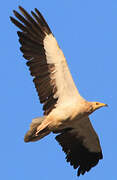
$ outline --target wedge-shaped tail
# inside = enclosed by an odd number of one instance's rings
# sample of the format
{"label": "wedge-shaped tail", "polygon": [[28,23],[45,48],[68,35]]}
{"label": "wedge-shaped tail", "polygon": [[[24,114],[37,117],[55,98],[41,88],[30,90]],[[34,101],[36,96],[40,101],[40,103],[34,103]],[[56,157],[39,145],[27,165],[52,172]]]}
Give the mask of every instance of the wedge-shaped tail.
{"label": "wedge-shaped tail", "polygon": [[30,127],[29,131],[27,132],[24,138],[24,141],[27,142],[34,142],[39,140],[50,133],[49,129],[47,128],[46,128],[42,130],[37,134],[37,130],[43,121],[44,121],[45,117],[41,117],[33,119],[31,124]]}

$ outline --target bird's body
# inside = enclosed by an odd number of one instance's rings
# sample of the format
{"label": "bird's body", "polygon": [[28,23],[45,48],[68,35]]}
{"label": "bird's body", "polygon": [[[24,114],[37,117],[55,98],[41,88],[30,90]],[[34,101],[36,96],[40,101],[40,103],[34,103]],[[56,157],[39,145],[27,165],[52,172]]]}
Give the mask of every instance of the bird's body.
{"label": "bird's body", "polygon": [[66,153],[66,159],[75,169],[78,168],[78,175],[83,174],[97,164],[99,160],[103,157],[98,137],[92,126],[88,116],[97,109],[101,107],[106,106],[106,104],[97,102],[89,102],[84,99],[79,93],[75,85],[69,70],[66,60],[62,51],[58,45],[56,40],[51,31],[48,25],[39,11],[35,8],[35,12],[31,11],[33,18],[21,7],[19,8],[24,17],[19,14],[18,12],[14,11],[15,16],[21,21],[21,23],[15,19],[11,17],[11,21],[18,27],[22,30],[18,32],[19,40],[21,44],[21,48],[20,48],[23,53],[23,57],[28,60],[27,64],[31,73],[34,78],[33,81],[39,96],[40,101],[43,105],[44,115],[43,117],[35,118],[30,125],[30,129],[27,133],[24,138],[25,142],[35,141],[39,140],[47,135],[52,132],[60,134],[56,136],[56,139],[62,147],[64,152]]}
{"label": "bird's body", "polygon": [[[58,108],[56,108],[46,117],[44,122],[43,122],[41,126],[43,126],[43,124],[45,124],[47,125],[46,121],[47,122],[49,123],[48,126],[49,127],[51,131],[53,131],[66,128],[67,127],[72,127],[73,124],[77,123],[78,119],[82,119],[81,118],[88,115],[87,109],[85,105],[84,107],[84,103],[82,104],[80,104],[76,101],[74,101],[70,102],[72,101],[61,104]],[[40,126],[39,129],[40,131]],[[76,120],[77,118],[77,122]]]}

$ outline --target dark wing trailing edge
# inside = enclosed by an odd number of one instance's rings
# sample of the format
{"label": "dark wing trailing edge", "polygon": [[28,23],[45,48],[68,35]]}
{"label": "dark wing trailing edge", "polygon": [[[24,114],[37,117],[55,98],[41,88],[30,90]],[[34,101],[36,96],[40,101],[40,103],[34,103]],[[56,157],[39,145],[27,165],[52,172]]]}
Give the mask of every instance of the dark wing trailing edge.
{"label": "dark wing trailing edge", "polygon": [[34,83],[39,96],[40,102],[44,104],[43,106],[44,114],[47,115],[54,107],[57,101],[57,98],[54,98],[54,94],[55,94],[57,90],[54,77],[54,76],[51,75],[54,74],[55,67],[54,64],[48,64],[47,61],[44,47],[44,43],[43,43],[45,36],[51,34],[51,31],[48,25],[39,11],[35,8],[35,12],[31,11],[33,18],[20,6],[19,7],[19,8],[24,17],[20,15],[17,11],[13,11],[15,16],[20,20],[18,21],[12,17],[10,17],[12,22],[19,28],[22,30],[17,32],[17,33],[19,37],[19,41],[21,45],[20,51],[21,49],[24,58],[28,60],[27,64],[29,67],[32,76],[34,76]]}
{"label": "dark wing trailing edge", "polygon": [[99,141],[98,137],[93,128],[88,118],[81,120],[81,121],[76,128],[68,129],[66,132],[66,130],[57,136],[56,135],[56,139],[62,147],[62,149],[66,154],[66,159],[68,163],[69,161],[71,166],[72,165],[74,169],[78,168],[78,174],[77,172],[78,177],[81,173],[83,175],[86,171],[88,172],[89,170],[97,164],[99,160],[103,158],[103,157]]}
{"label": "dark wing trailing edge", "polygon": [[25,59],[28,60],[27,64],[31,73],[31,75],[35,77],[34,78],[33,80],[37,91],[39,96],[40,102],[44,104],[43,105],[44,114],[47,115],[56,107],[63,103],[63,102],[76,100],[77,97],[81,98],[80,94],[78,94],[78,92],[71,75],[65,58],[63,53],[59,47],[57,42],[53,35],[52,34],[50,29],[48,25],[41,14],[36,8],[35,12],[31,11],[32,16],[31,16],[21,7],[19,7],[20,10],[23,15],[22,17],[18,12],[14,11],[13,10],[14,14],[19,21],[18,21],[12,17],[11,16],[11,20],[20,30],[22,30],[17,32],[19,37],[19,41],[21,45],[20,51],[21,50]]}

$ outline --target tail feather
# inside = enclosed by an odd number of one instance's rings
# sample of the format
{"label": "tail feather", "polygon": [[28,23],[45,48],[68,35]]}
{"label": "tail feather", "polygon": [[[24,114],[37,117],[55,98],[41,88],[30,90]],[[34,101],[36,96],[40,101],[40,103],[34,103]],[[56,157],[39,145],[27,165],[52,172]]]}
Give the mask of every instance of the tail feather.
{"label": "tail feather", "polygon": [[31,124],[30,127],[29,131],[28,131],[24,137],[24,141],[27,142],[34,142],[41,139],[42,138],[50,133],[49,129],[47,128],[49,127],[47,127],[42,130],[37,134],[37,129],[41,124],[44,120],[46,118],[44,117],[39,117],[41,118],[37,118],[33,119]]}

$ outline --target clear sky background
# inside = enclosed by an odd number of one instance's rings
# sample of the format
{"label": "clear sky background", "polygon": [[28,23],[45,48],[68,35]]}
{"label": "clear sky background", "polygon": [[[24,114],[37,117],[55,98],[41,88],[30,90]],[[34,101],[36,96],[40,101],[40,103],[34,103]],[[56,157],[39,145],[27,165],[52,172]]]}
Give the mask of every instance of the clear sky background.
{"label": "clear sky background", "polygon": [[42,116],[42,107],[39,102],[38,97],[33,84],[32,79],[26,66],[25,62],[19,49],[20,46],[16,32],[18,30],[10,21],[9,16],[13,15],[12,10],[14,9],[18,10],[18,5],[22,5],[25,9],[29,11],[37,7],[42,13],[46,19],[66,57],[75,82],[82,96],[91,101],[100,101],[108,104],[109,108],[103,108],[95,112],[90,116],[92,123],[100,138],[104,159],[100,161],[98,165],[89,172],[79,178],[83,180],[117,180],[117,0],[45,0],[31,1],[23,0],[14,0],[8,1],[4,0],[0,4],[0,70],[0,125],[0,180],[35,180],[74,180],[78,179],[76,175],[76,171],[65,161],[65,154],[63,153],[61,148],[54,139],[55,135],[52,134],[38,142],[26,144],[23,140],[24,135],[27,130],[32,119],[39,116]]}

